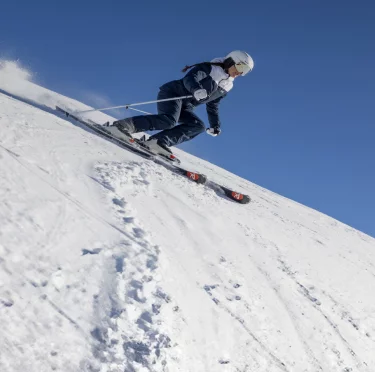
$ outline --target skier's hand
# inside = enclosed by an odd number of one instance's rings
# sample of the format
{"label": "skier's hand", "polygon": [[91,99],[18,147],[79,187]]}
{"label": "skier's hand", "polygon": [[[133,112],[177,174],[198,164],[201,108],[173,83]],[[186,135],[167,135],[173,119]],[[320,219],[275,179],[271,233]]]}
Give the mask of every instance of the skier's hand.
{"label": "skier's hand", "polygon": [[220,127],[217,126],[212,128],[207,128],[206,130],[207,134],[211,135],[212,136],[216,136],[220,135],[221,131]]}
{"label": "skier's hand", "polygon": [[204,89],[200,89],[196,90],[193,94],[194,98],[198,101],[202,100],[207,98],[207,91]]}

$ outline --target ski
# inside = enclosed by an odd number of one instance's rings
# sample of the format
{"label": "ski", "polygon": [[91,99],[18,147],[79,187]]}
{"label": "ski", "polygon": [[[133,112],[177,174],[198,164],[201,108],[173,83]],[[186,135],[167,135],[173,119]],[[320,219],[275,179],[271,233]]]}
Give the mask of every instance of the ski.
{"label": "ski", "polygon": [[248,195],[237,192],[230,189],[222,185],[220,185],[212,181],[210,181],[214,186],[221,189],[228,198],[232,199],[232,200],[241,204],[248,204],[251,200],[251,199]]}
{"label": "ski", "polygon": [[56,110],[67,117],[79,122],[93,131],[97,134],[115,143],[123,148],[144,158],[161,165],[175,173],[186,177],[198,184],[204,184],[219,193],[223,194],[231,200],[241,204],[247,204],[252,200],[248,195],[237,192],[215,182],[207,179],[207,177],[200,173],[187,170],[180,166],[180,160],[172,154],[168,157],[154,153],[142,144],[143,141],[135,138],[130,138],[129,142],[120,139],[114,136],[109,132],[105,130],[105,127],[96,123],[89,119],[84,120],[72,113],[56,105]]}
{"label": "ski", "polygon": [[133,143],[124,141],[114,136],[110,133],[102,126],[90,120],[84,120],[70,112],[56,105],[56,110],[62,113],[67,117],[75,120],[94,131],[97,134],[106,138],[120,146],[146,159],[151,160],[167,168],[180,175],[182,175],[199,184],[204,184],[207,180],[206,176],[197,172],[193,172],[185,169],[179,166],[180,160],[173,155],[169,157],[156,154],[148,150],[146,147],[139,144],[140,141],[135,138]]}

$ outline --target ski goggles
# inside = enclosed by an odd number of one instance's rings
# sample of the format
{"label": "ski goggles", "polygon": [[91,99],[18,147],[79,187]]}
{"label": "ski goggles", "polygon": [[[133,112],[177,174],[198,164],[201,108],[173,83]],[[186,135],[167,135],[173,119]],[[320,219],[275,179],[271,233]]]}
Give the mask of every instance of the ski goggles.
{"label": "ski goggles", "polygon": [[247,73],[251,71],[251,70],[250,66],[244,63],[240,62],[240,63],[235,64],[236,70],[243,76],[247,74]]}

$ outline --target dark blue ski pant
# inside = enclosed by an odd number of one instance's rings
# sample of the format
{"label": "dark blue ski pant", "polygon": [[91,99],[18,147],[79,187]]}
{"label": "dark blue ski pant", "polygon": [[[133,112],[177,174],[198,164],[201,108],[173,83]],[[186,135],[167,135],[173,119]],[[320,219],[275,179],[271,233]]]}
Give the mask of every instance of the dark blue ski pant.
{"label": "dark blue ski pant", "polygon": [[[205,126],[202,120],[193,112],[194,107],[191,103],[191,100],[187,100],[179,100],[160,102],[157,105],[158,114],[154,115],[144,115],[132,117],[132,120],[137,132],[144,131],[160,130],[162,131],[150,137],[154,139],[157,139],[167,146],[173,146],[192,139],[196,136],[205,131]],[[165,90],[161,89],[157,97],[158,100],[179,96],[181,95],[169,90]]]}

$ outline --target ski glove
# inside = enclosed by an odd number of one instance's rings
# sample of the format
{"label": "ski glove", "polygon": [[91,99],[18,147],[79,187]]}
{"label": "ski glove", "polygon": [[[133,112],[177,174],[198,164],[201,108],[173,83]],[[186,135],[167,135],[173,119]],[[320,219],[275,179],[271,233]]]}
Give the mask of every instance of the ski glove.
{"label": "ski glove", "polygon": [[206,130],[207,134],[211,135],[212,136],[216,136],[220,135],[221,131],[220,127],[217,126],[212,128],[207,128]]}
{"label": "ski glove", "polygon": [[204,89],[200,89],[196,90],[193,94],[194,98],[198,101],[202,100],[207,98],[207,91]]}

